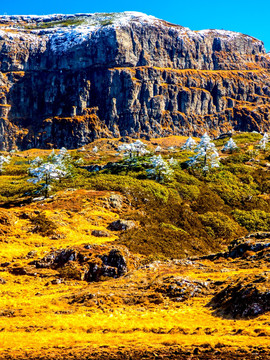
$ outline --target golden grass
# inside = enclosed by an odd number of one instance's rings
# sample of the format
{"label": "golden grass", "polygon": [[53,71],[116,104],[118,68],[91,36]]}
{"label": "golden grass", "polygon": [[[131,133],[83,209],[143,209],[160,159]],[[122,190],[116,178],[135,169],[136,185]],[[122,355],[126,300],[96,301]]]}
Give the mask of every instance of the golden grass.
{"label": "golden grass", "polygon": [[[215,316],[207,305],[213,296],[192,297],[184,302],[174,302],[167,297],[159,304],[152,303],[147,296],[153,284],[159,284],[162,278],[171,276],[207,282],[234,280],[249,275],[257,275],[269,270],[266,263],[255,267],[241,268],[236,261],[222,259],[217,261],[203,260],[188,264],[180,264],[171,262],[157,263],[152,267],[129,271],[126,276],[97,283],[66,279],[62,283],[55,285],[51,282],[60,276],[58,271],[49,269],[32,269],[28,275],[15,275],[8,271],[8,267],[0,266],[0,277],[7,281],[0,285],[0,353],[9,356],[37,356],[57,357],[57,351],[69,351],[73,353],[89,353],[95,349],[101,352],[105,349],[117,350],[121,347],[128,349],[149,349],[155,350],[173,346],[186,349],[208,345],[218,349],[220,344],[231,351],[240,348],[249,352],[255,344],[268,352],[270,331],[270,320],[269,312],[254,319],[232,320]],[[0,236],[0,263],[10,262],[9,269],[15,265],[30,268],[29,261],[40,259],[53,250],[86,244],[113,245],[118,235],[109,231],[110,237],[99,238],[92,236],[92,230],[107,230],[108,224],[122,217],[122,210],[109,209],[105,201],[110,193],[79,190],[58,192],[53,198],[43,202],[39,201],[26,205],[3,210],[10,214],[14,222],[7,234]],[[33,232],[34,226],[31,219],[38,213],[42,213],[56,224],[60,238]],[[186,136],[171,136],[167,138],[154,139],[146,143],[154,148],[158,143],[161,147],[180,146],[187,140]],[[72,295],[95,294],[93,302],[70,302]],[[49,151],[29,150],[23,154],[30,157],[48,153]],[[125,302],[127,297],[140,297],[141,301],[136,304]],[[98,146],[105,152],[106,143],[104,139],[99,139]],[[6,177],[5,181],[15,181],[17,177]],[[27,254],[34,249],[35,253],[30,258]],[[120,139],[112,139],[114,145]]]}
{"label": "golden grass", "polygon": [[[0,316],[0,351],[12,354],[29,351],[33,354],[49,354],[56,349],[71,349],[75,352],[88,347],[88,350],[105,348],[116,349],[121,346],[127,349],[135,348],[144,349],[150,346],[155,350],[169,345],[185,348],[209,344],[213,347],[218,347],[220,343],[231,349],[243,348],[248,351],[250,343],[255,341],[257,346],[267,349],[270,332],[270,320],[267,314],[256,319],[244,320],[229,320],[214,316],[211,310],[206,306],[212,296],[193,298],[183,303],[174,302],[167,300],[158,306],[147,301],[137,305],[123,305],[120,300],[128,293],[133,294],[140,293],[141,286],[158,280],[159,276],[170,275],[205,281],[225,281],[230,278],[267,271],[267,266],[259,268],[239,269],[233,261],[219,261],[214,264],[208,260],[201,260],[201,267],[174,265],[167,263],[161,264],[155,269],[139,269],[129,273],[127,277],[89,284],[81,281],[68,280],[58,285],[46,284],[58,274],[56,270],[45,270],[36,276],[17,276],[4,271],[0,275],[8,282],[0,287],[0,312],[6,310],[11,315]],[[44,211],[48,215],[55,215],[54,221],[65,222],[61,229],[67,237],[59,242],[36,234],[24,235],[18,238],[11,236],[7,238],[8,242],[0,242],[0,260],[13,260],[20,265],[25,265],[30,261],[25,259],[26,254],[33,248],[33,244],[38,244],[36,257],[43,257],[52,247],[57,248],[88,242],[105,241],[85,236],[79,237],[88,223],[83,217],[87,215],[97,219],[97,228],[104,229],[104,222],[118,215],[106,210],[88,208],[80,214],[75,214],[71,220],[50,210]],[[119,300],[112,304],[100,304],[91,306],[78,303],[69,304],[68,299],[73,293],[86,293],[105,295],[112,294]],[[27,226],[27,220],[20,219],[16,224],[16,229]],[[73,228],[76,222],[78,227]]]}
{"label": "golden grass", "polygon": [[[209,308],[205,307],[210,298],[195,298],[185,303],[137,307],[120,307],[105,309],[93,309],[82,306],[67,305],[61,298],[82,287],[91,290],[93,286],[77,284],[67,285],[61,284],[56,287],[44,287],[44,279],[30,279],[23,281],[19,284],[14,281],[16,277],[9,275],[7,279],[9,284],[0,299],[0,309],[7,308],[14,311],[16,315],[12,317],[0,317],[0,329],[4,329],[0,334],[0,350],[33,350],[37,352],[43,352],[45,348],[94,347],[108,346],[111,348],[120,346],[144,348],[150,344],[156,348],[168,345],[178,345],[182,347],[199,346],[208,343],[213,347],[220,343],[225,346],[247,348],[252,340],[266,349],[268,345],[268,337],[270,333],[270,324],[268,316],[262,316],[258,319],[248,320],[226,320],[213,316]],[[116,291],[110,288],[112,281],[108,281],[108,291]],[[105,283],[103,283],[101,291],[105,291]],[[266,336],[259,336],[262,332]],[[34,295],[41,291],[39,295]]]}

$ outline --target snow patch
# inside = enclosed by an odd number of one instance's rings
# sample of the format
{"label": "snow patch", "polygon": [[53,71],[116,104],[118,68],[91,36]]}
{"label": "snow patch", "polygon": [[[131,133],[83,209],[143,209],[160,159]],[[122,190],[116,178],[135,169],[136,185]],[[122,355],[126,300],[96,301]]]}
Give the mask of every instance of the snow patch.
{"label": "snow patch", "polygon": [[[170,29],[171,34],[180,40],[188,41],[195,38],[204,38],[212,35],[216,38],[220,38],[224,41],[232,41],[239,37],[243,37],[243,34],[235,32],[223,30],[209,30],[193,31],[187,28],[171,24],[152,16],[140,12],[130,11],[120,13],[85,13],[71,14],[33,15],[8,15],[0,16],[0,21],[4,26],[0,32],[0,36],[10,40],[23,41],[27,43],[31,42],[31,49],[40,48],[42,42],[42,47],[50,48],[54,52],[66,52],[75,47],[92,38],[98,39],[103,34],[109,35],[114,30],[128,27],[135,23],[136,25],[141,26],[157,25],[161,29]],[[254,39],[259,43],[259,40]]]}

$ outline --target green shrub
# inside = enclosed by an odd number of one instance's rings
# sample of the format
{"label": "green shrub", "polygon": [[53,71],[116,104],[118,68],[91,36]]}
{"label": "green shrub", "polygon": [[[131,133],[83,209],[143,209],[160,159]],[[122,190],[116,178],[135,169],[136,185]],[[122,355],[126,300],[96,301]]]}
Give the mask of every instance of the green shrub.
{"label": "green shrub", "polygon": [[270,212],[270,203],[269,198],[267,201],[262,198],[263,197],[257,196],[251,196],[247,201],[242,204],[241,209],[241,210],[245,210],[248,211],[256,209],[261,210],[268,212]]}
{"label": "green shrub", "polygon": [[200,189],[200,193],[196,200],[192,205],[192,210],[202,214],[209,211],[224,211],[225,205],[224,200],[214,192],[209,189],[210,188],[201,187]]}
{"label": "green shrub", "polygon": [[37,186],[31,183],[27,182],[28,177],[14,176],[9,176],[3,175],[1,176],[0,177],[0,201],[6,202],[8,201],[12,201],[24,196],[29,196],[36,190]]}
{"label": "green shrub", "polygon": [[102,190],[117,191],[121,192],[129,197],[133,198],[134,202],[148,202],[152,200],[158,200],[162,202],[166,202],[168,198],[169,192],[168,188],[164,185],[160,184],[155,181],[146,179],[147,180],[143,180],[135,179],[129,176],[123,176],[107,174],[98,174],[90,178],[89,178],[87,183],[86,188],[91,188],[97,190]]}
{"label": "green shrub", "polygon": [[202,223],[206,228],[207,233],[212,237],[226,239],[233,239],[241,236],[245,234],[245,229],[241,228],[237,222],[236,222],[228,216],[220,212],[207,212],[207,213],[199,215],[199,219],[200,219]]}
{"label": "green shrub", "polygon": [[187,232],[186,231],[171,224],[165,223],[161,223],[161,228],[165,228],[175,231],[179,231],[183,232],[187,234]]}
{"label": "green shrub", "polygon": [[230,140],[230,136],[227,136],[221,139],[218,139],[213,141],[216,147],[223,147],[225,144],[226,143]]}
{"label": "green shrub", "polygon": [[236,134],[233,136],[233,140],[238,144],[252,143],[259,141],[260,139],[261,141],[262,135],[258,133],[249,132],[246,132],[242,133]]}
{"label": "green shrub", "polygon": [[[119,242],[128,247],[131,252],[143,254],[149,256],[149,255],[157,257],[183,257],[185,249],[191,250],[189,253],[196,253],[197,249],[198,252],[200,241],[183,231],[174,231],[176,230],[166,226],[161,226],[158,224],[151,224],[151,226],[136,228],[122,234]],[[197,244],[196,248],[192,251],[192,246]]]}
{"label": "green shrub", "polygon": [[103,171],[104,174],[110,174],[125,175],[129,174],[130,176],[130,172],[136,173],[137,172],[145,172],[145,166],[146,158],[144,157],[135,157],[133,158],[123,159],[123,160],[116,162],[108,163],[106,167]]}
{"label": "green shrub", "polygon": [[188,171],[180,170],[175,170],[174,175],[174,179],[179,183],[181,183],[189,185],[194,185],[198,186],[201,185],[200,179],[199,181],[195,176],[191,175]]}
{"label": "green shrub", "polygon": [[249,232],[256,231],[269,231],[270,229],[270,213],[268,213],[262,210],[258,210],[256,209],[249,211],[241,210],[237,209],[233,212],[233,216],[236,221],[242,226],[246,228]]}
{"label": "green shrub", "polygon": [[212,174],[209,174],[206,179],[209,182],[208,187],[215,192],[224,200],[226,204],[234,208],[236,207],[240,207],[244,206],[245,202],[249,200],[253,196],[257,194],[256,188],[256,184],[243,184],[239,178],[231,173],[223,170]]}
{"label": "green shrub", "polygon": [[200,191],[199,187],[195,185],[191,185],[175,183],[175,187],[183,200],[193,201],[197,199],[200,193]]}
{"label": "green shrub", "polygon": [[12,162],[5,165],[4,172],[5,175],[16,176],[26,176],[28,173],[29,164],[25,161],[20,161],[22,162]]}
{"label": "green shrub", "polygon": [[257,185],[258,190],[262,193],[269,194],[270,192],[270,173],[266,171],[263,169],[260,168],[258,169],[253,170],[252,176],[254,180],[254,181]]}
{"label": "green shrub", "polygon": [[250,160],[250,154],[242,152],[241,153],[233,154],[225,158],[221,159],[221,163],[225,165],[234,164],[242,164]]}
{"label": "green shrub", "polygon": [[247,175],[245,174],[250,174],[254,171],[253,170],[252,168],[248,166],[243,164],[244,163],[234,163],[228,162],[223,168],[223,170],[228,171],[237,176],[242,174]]}

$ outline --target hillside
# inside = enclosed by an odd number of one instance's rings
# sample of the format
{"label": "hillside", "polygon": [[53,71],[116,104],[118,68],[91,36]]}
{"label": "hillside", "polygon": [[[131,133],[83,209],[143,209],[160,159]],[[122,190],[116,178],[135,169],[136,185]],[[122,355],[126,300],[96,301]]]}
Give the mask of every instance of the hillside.
{"label": "hillside", "polygon": [[263,132],[269,130],[269,74],[270,60],[261,41],[243,34],[222,30],[206,30],[196,31],[136,12],[122,13],[33,16],[0,16],[0,146],[2,150],[61,147],[76,148],[103,137],[116,138],[120,136],[145,137],[158,137],[172,135],[202,135],[205,130],[214,135],[234,130]]}
{"label": "hillside", "polygon": [[[144,154],[124,154],[134,142],[132,138],[99,139],[83,148],[66,152],[34,149],[20,152],[0,153],[8,162],[3,162],[0,183],[0,359],[113,359],[210,359],[214,360],[245,359],[269,359],[270,312],[269,283],[270,205],[269,141],[263,148],[260,133],[233,133],[237,148],[233,151],[222,151],[228,137],[213,140],[221,159],[219,167],[201,168],[199,164],[193,167],[187,162],[194,154],[192,150],[181,149],[187,138],[180,135],[143,141]],[[31,169],[45,162],[62,159],[66,159],[65,167],[70,170],[59,180],[52,180],[47,199],[42,182],[34,183],[28,181],[34,173]],[[170,172],[153,172],[150,163],[160,155],[170,168]]]}

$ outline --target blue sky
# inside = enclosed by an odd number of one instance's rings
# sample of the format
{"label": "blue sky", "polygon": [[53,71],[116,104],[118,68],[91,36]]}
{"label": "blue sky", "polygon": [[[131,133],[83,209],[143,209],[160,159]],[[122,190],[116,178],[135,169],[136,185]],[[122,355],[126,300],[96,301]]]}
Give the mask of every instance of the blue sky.
{"label": "blue sky", "polygon": [[37,0],[0,0],[0,14],[50,14],[54,13],[103,12],[138,11],[175,23],[197,30],[211,28],[223,29],[241,32],[255,37],[265,42],[266,51],[270,51],[270,0],[245,1],[241,0],[226,0],[218,2],[217,0],[193,0],[189,1],[173,0],[169,1],[159,0],[138,0],[130,2],[123,0],[119,1],[103,0],[98,1],[84,0],[45,0],[41,1]]}

